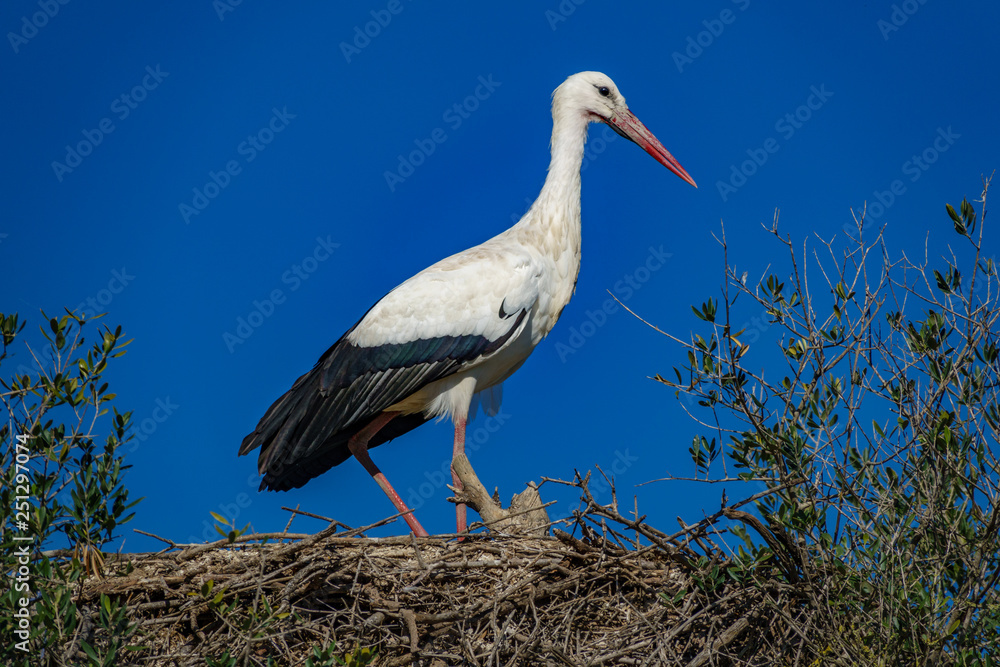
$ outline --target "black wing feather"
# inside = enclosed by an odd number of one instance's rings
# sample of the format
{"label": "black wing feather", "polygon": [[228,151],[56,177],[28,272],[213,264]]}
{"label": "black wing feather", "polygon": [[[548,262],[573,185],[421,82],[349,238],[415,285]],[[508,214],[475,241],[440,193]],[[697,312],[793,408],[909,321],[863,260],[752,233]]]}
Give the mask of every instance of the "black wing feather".
{"label": "black wing feather", "polygon": [[[430,383],[451,375],[467,363],[497,350],[518,330],[527,313],[523,311],[504,335],[493,341],[477,335],[451,336],[371,347],[359,347],[347,340],[348,332],[322,355],[312,370],[300,377],[287,392],[272,404],[253,431],[243,439],[239,452],[241,456],[261,446],[257,469],[264,475],[260,489],[285,490],[296,488],[350,457],[347,441],[383,411]],[[380,445],[428,421],[423,414],[399,416],[388,423],[369,441],[369,448]]]}

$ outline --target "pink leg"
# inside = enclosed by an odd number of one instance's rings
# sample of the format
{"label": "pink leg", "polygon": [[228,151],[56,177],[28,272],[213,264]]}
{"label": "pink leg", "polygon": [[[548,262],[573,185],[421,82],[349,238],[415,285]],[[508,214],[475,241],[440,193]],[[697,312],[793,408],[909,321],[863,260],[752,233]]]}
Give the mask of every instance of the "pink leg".
{"label": "pink leg", "polygon": [[[399,512],[409,512],[408,508],[380,470],[371,459],[368,453],[368,442],[378,431],[399,414],[398,412],[383,412],[350,439],[348,445],[349,449],[378,484],[389,498]],[[405,520],[414,534],[419,537],[429,536],[411,512],[404,515]]]}
{"label": "pink leg", "polygon": [[[465,433],[467,418],[455,419],[455,435],[453,451],[453,458],[460,454],[464,454]],[[457,528],[456,532],[461,533],[467,531],[466,510],[466,504],[456,504],[456,520]],[[453,486],[459,492],[464,488],[464,486],[452,467]]]}

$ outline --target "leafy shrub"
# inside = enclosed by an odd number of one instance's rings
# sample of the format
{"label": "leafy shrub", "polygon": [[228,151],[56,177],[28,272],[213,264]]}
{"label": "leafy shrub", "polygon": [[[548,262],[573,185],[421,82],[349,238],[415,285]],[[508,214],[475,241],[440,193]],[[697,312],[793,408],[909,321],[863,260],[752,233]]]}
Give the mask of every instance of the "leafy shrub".
{"label": "leafy shrub", "polygon": [[[982,221],[969,201],[945,211],[961,246],[939,258],[892,260],[881,231],[868,240],[862,215],[856,236],[839,255],[831,241],[800,257],[791,239],[779,235],[776,216],[771,232],[787,254],[787,274],[771,273],[755,285],[726,259],[726,278],[722,296],[693,309],[705,328],[684,342],[687,363],[658,380],[674,388],[702,426],[714,425],[712,432],[696,436],[690,450],[699,480],[757,484],[756,515],[725,507],[720,514],[743,543],[734,552],[727,577],[760,586],[790,585],[810,612],[789,637],[785,652],[791,663],[811,655],[817,664],[956,665],[993,664],[1000,640],[1000,338],[1000,283],[997,266],[982,247],[987,181],[981,201]],[[746,313],[761,313],[767,321],[763,327],[740,323]],[[764,328],[775,348],[754,345]]]}
{"label": "leafy shrub", "polygon": [[[116,398],[103,378],[110,362],[124,354],[129,341],[123,341],[121,327],[96,329],[97,339],[87,348],[83,333],[94,324],[69,311],[58,319],[43,315],[46,325],[40,328],[46,346],[36,352],[26,342],[23,346],[32,364],[21,363],[7,381],[0,380],[0,395],[8,418],[0,427],[0,509],[2,532],[0,540],[9,586],[0,594],[4,611],[0,619],[0,664],[9,665],[115,664],[136,628],[126,620],[124,608],[104,595],[96,608],[78,608],[73,595],[86,576],[98,576],[103,567],[102,546],[113,540],[117,529],[132,518],[135,505],[123,483],[127,467],[118,451],[129,439],[130,412],[120,413],[112,404]],[[0,314],[0,364],[8,359],[25,326],[17,314]]]}

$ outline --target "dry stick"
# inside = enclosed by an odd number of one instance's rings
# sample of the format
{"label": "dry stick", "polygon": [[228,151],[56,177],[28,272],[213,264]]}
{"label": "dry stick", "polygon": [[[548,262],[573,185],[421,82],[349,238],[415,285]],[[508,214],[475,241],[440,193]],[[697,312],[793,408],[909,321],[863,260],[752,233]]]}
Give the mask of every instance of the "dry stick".
{"label": "dry stick", "polygon": [[[568,526],[571,518],[567,518],[559,519],[540,525],[536,528],[540,531],[545,531],[545,533],[549,533],[551,528],[556,525],[561,524]],[[546,539],[551,536],[547,535],[537,535],[531,536],[535,539]],[[541,507],[547,507],[555,503],[557,501],[551,501],[545,504]]]}
{"label": "dry stick", "polygon": [[808,478],[800,477],[783,483],[776,487],[757,493],[730,506],[721,509],[715,513],[697,522],[674,534],[667,537],[668,540],[674,540],[694,530],[716,523],[724,514],[726,509],[736,509],[761,498],[781,491],[787,488],[806,482]]}
{"label": "dry stick", "polygon": [[706,664],[714,657],[718,657],[719,653],[727,646],[739,638],[750,627],[750,622],[747,617],[741,617],[736,622],[723,632],[717,636],[710,646],[706,646],[694,659],[687,663],[686,667],[700,667]]}
{"label": "dry stick", "polygon": [[300,539],[306,539],[313,536],[309,534],[262,533],[255,533],[236,537],[232,542],[225,538],[212,542],[200,544],[193,544],[177,543],[176,547],[183,550],[173,556],[178,559],[187,560],[199,554],[216,548],[236,546],[250,542],[283,538]]}
{"label": "dry stick", "polygon": [[294,509],[282,506],[281,509],[292,513],[309,517],[324,521],[329,524],[332,523],[336,524],[345,529],[350,530],[351,527],[334,519],[321,515],[298,509],[298,506]]}
{"label": "dry stick", "polygon": [[730,508],[723,508],[723,513],[726,518],[743,522],[752,526],[755,530],[765,541],[782,564],[786,576],[794,583],[798,583],[801,579],[798,573],[798,565],[793,558],[796,554],[792,552],[792,547],[770,529],[764,526],[758,518],[748,513]]}
{"label": "dry stick", "polygon": [[425,570],[429,570],[431,569],[424,560],[418,545],[416,541],[416,537],[412,532],[410,535],[410,543],[420,567]]}
{"label": "dry stick", "polygon": [[575,549],[582,554],[591,553],[589,552],[597,551],[597,548],[587,544],[582,541],[563,531],[558,530],[553,533],[560,541]]}
{"label": "dry stick", "polygon": [[[492,530],[500,530],[500,526],[494,528],[493,524],[538,511],[543,510],[549,506],[554,504],[558,501],[550,501],[539,506],[526,508],[515,511],[509,511],[505,517],[498,518],[491,521],[482,521],[476,522],[472,526],[489,528]],[[549,522],[540,526],[533,526],[533,529],[541,528],[543,527],[547,529],[548,527],[565,520],[561,520],[553,522]],[[509,537],[518,537],[519,533],[506,533],[502,536]],[[545,538],[550,536],[544,535],[532,535],[529,536],[534,539]],[[464,537],[466,534],[456,534],[454,535]]]}
{"label": "dry stick", "polygon": [[148,536],[161,541],[169,545],[168,548],[162,550],[155,555],[163,554],[175,548],[180,548],[178,544],[166,538],[138,529],[133,529],[134,532]]}
{"label": "dry stick", "polygon": [[[175,556],[180,560],[188,560],[204,552],[220,547],[227,547],[250,542],[275,539],[295,539],[300,541],[288,544],[280,553],[284,555],[288,555],[326,538],[331,537],[341,524],[336,521],[319,533],[313,534],[258,533],[240,536],[231,542],[227,538],[215,542],[198,545],[176,545],[186,549]],[[337,538],[351,537],[391,522],[410,512],[403,512],[391,516],[369,525],[341,533]]]}
{"label": "dry stick", "polygon": [[528,488],[516,496],[512,502],[510,510],[505,510],[498,506],[476,475],[467,457],[462,453],[453,458],[452,467],[463,485],[463,491],[457,492],[454,501],[470,506],[482,517],[484,525],[493,526],[493,530],[502,530],[514,533],[525,533],[532,534],[538,532],[538,526],[549,523],[549,518],[539,497],[537,487],[529,484]]}
{"label": "dry stick", "polygon": [[409,609],[403,609],[401,613],[406,623],[409,635],[410,643],[410,652],[415,662],[419,656],[419,645],[418,640],[419,638],[415,615],[413,611]]}
{"label": "dry stick", "polygon": [[[595,501],[589,491],[590,471],[586,476],[582,476],[575,470],[576,481],[570,482],[558,479],[543,477],[543,482],[552,482],[581,489],[584,495],[583,500],[588,501],[588,507],[583,510],[583,516],[593,513],[621,524],[630,530],[636,530],[636,526],[640,526],[644,529],[638,532],[659,545],[660,543],[656,538],[663,540],[671,539],[665,534],[644,523],[645,515],[641,516],[636,520],[630,520],[616,512],[608,509]],[[622,540],[629,541],[625,536],[619,535]],[[682,545],[673,545],[680,549]],[[606,525],[601,528],[606,531]]]}
{"label": "dry stick", "polygon": [[[385,518],[372,524],[349,530],[339,534],[336,537],[341,539],[353,537],[364,533],[375,528],[394,522],[395,520],[408,514],[412,514],[413,509],[406,512],[401,512]],[[407,539],[407,536],[399,536],[403,539]]]}
{"label": "dry stick", "polygon": [[292,523],[297,513],[298,505],[295,510],[290,510],[284,507],[281,508],[291,512],[291,515],[282,533],[288,533]]}
{"label": "dry stick", "polygon": [[[579,486],[588,504],[588,509],[593,508],[594,512],[600,516],[609,518],[641,534],[659,547],[671,558],[682,564],[687,564],[687,559],[682,554],[680,549],[667,543],[660,532],[637,521],[632,521],[596,503],[587,485],[589,478],[589,472],[587,478],[580,480]],[[579,473],[576,474],[579,480]]]}

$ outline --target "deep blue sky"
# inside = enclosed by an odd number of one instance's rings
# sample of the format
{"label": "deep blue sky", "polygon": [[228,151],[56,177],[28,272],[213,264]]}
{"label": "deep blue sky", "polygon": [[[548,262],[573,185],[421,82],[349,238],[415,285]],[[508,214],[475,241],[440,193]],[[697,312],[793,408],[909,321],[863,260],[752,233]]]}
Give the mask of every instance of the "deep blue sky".
{"label": "deep blue sky", "polygon": [[[162,5],[58,3],[14,0],[0,7],[3,172],[0,256],[5,267],[0,312],[19,311],[36,329],[39,309],[52,313],[93,300],[135,340],[110,376],[120,404],[148,427],[129,455],[128,487],[145,501],[124,533],[126,550],[157,549],[160,543],[130,532],[133,526],[181,541],[208,539],[209,512],[239,508],[238,524],[279,531],[289,518],[280,505],[295,506],[358,526],[392,514],[392,507],[356,461],[349,461],[295,492],[257,494],[255,458],[236,458],[236,448],[268,406],[383,294],[424,266],[494,235],[516,220],[540,189],[548,162],[550,91],[573,72],[598,69],[613,77],[634,111],[699,183],[697,191],[602,126],[592,126],[583,190],[583,264],[577,291],[554,331],[506,386],[501,423],[478,417],[468,430],[473,463],[487,487],[498,486],[505,501],[528,480],[600,467],[615,472],[623,500],[637,493],[640,510],[665,529],[718,509],[719,488],[677,483],[633,486],[653,478],[694,473],[687,449],[696,430],[668,389],[647,378],[683,362],[683,351],[624,312],[597,315],[612,288],[633,310],[684,339],[694,324],[689,305],[718,294],[724,260],[711,235],[724,220],[734,262],[758,276],[781,252],[761,228],[780,207],[782,226],[795,240],[840,234],[853,209],[897,193],[880,215],[892,252],[920,250],[929,230],[932,255],[953,239],[942,205],[978,196],[980,176],[998,167],[996,32],[1000,9],[993,3],[872,2],[860,7],[801,2],[774,9],[754,0],[637,9],[601,0],[491,4],[489,8],[411,0],[344,3],[179,2]],[[439,481],[450,455],[451,425],[430,424],[372,453],[404,498],[427,496],[417,515],[432,533],[453,530],[454,512]],[[544,498],[559,500],[554,517],[572,510],[572,493],[546,486]],[[777,331],[763,327],[758,346],[777,343]],[[315,531],[323,524],[299,517],[292,529]],[[424,146],[412,172],[399,162]],[[22,348],[3,375],[27,359]],[[380,534],[404,532],[402,521]],[[241,330],[240,317],[260,326]]]}

